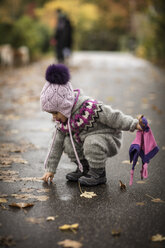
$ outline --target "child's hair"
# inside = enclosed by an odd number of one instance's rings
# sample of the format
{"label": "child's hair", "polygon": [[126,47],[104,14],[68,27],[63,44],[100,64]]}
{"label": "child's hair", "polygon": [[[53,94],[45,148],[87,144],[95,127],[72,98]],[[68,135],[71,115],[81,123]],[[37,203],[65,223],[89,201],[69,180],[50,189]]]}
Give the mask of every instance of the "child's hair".
{"label": "child's hair", "polygon": [[70,82],[69,83],[70,77],[69,69],[64,65],[62,64],[53,64],[49,66],[48,65],[45,76],[46,80],[47,80],[42,90],[40,97],[40,101],[42,110],[48,112],[52,113],[55,112],[59,112],[61,113],[68,118],[70,117],[72,108],[74,104],[74,92]]}

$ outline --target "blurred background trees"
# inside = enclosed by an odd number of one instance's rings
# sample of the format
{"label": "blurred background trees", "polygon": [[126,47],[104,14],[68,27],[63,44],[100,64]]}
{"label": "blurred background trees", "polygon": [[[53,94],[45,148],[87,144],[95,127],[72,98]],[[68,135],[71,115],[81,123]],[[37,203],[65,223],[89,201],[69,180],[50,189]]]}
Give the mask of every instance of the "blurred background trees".
{"label": "blurred background trees", "polygon": [[74,27],[74,50],[124,51],[132,51],[137,55],[148,59],[154,62],[164,63],[165,59],[165,44],[164,40],[165,20],[165,0],[77,0],[18,0],[0,0],[0,44],[10,44],[15,48],[24,45],[28,47],[32,58],[36,58],[41,54],[46,53],[54,49],[50,46],[50,41],[56,26],[56,21],[55,10],[60,7],[69,17]]}

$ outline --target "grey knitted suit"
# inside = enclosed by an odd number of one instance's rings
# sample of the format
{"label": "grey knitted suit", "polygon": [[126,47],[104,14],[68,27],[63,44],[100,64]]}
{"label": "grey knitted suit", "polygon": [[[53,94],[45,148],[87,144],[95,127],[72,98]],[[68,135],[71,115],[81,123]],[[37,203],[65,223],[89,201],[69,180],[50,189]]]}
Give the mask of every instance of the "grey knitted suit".
{"label": "grey knitted suit", "polygon": [[[80,160],[86,158],[91,168],[104,168],[107,158],[116,155],[121,145],[122,137],[122,131],[134,131],[138,122],[138,120],[131,117],[131,116],[123,114],[120,110],[113,110],[109,105],[105,105],[100,102],[96,102],[92,104],[94,110],[88,121],[81,125],[81,123],[84,118],[78,118],[77,122],[80,127],[77,132],[73,127],[72,133],[75,146]],[[63,151],[68,154],[69,158],[74,162],[76,161],[74,150],[73,150],[69,134],[70,133],[59,128],[57,131],[56,138],[48,157],[46,167],[46,171],[55,173]],[[71,116],[71,120],[76,120],[77,116],[85,115],[90,114],[82,107],[86,106],[91,108],[89,100],[94,100],[80,93],[77,103],[73,107]],[[75,95],[77,94],[75,91]]]}

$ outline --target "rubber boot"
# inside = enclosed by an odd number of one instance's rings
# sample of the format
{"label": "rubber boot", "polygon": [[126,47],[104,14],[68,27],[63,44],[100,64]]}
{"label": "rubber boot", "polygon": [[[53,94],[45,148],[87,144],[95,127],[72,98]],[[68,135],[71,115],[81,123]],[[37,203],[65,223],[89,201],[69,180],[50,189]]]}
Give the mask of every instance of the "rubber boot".
{"label": "rubber boot", "polygon": [[83,172],[81,172],[78,166],[77,162],[76,161],[77,167],[76,171],[71,172],[66,175],[66,178],[67,180],[77,182],[79,178],[86,175],[89,169],[89,165],[87,160],[85,159],[81,160],[80,161],[83,167]]}
{"label": "rubber boot", "polygon": [[95,186],[101,184],[105,184],[107,180],[106,177],[106,173],[105,168],[100,168],[98,169],[94,168],[90,168],[87,174],[80,177],[78,181],[79,181],[81,185],[88,186]]}

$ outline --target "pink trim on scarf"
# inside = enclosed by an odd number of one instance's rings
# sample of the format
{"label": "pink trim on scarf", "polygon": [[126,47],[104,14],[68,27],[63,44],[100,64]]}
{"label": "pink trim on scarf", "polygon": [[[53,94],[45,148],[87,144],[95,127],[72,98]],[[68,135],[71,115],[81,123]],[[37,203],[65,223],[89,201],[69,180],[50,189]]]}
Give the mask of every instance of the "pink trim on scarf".
{"label": "pink trim on scarf", "polygon": [[80,161],[75,147],[72,135],[70,124],[70,118],[68,118],[68,125],[70,137],[73,149],[77,160],[80,171],[83,172],[83,167]]}

